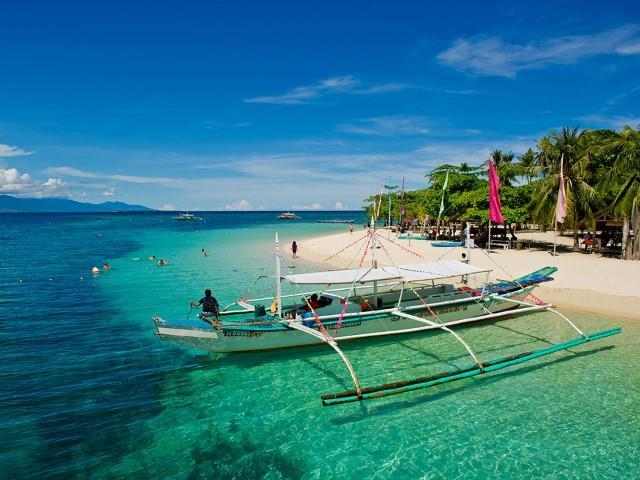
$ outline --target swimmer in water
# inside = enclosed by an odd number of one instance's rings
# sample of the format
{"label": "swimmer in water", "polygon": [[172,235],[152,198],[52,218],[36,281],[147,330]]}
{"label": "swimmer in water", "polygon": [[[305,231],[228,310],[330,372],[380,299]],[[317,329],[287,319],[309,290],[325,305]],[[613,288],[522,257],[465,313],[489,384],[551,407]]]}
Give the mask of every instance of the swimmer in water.
{"label": "swimmer in water", "polygon": [[106,261],[103,266],[103,270],[110,270],[111,268],[111,267]]}
{"label": "swimmer in water", "polygon": [[157,256],[153,255],[149,257],[149,260],[155,261],[156,257]]}
{"label": "swimmer in water", "polygon": [[207,253],[205,249],[203,247],[201,250],[201,254],[203,257],[207,257]]}
{"label": "swimmer in water", "polygon": [[94,266],[91,270],[92,273],[96,274],[100,273],[100,269],[98,267]]}
{"label": "swimmer in water", "polygon": [[161,266],[169,264],[169,262],[163,259],[160,259],[157,263],[158,266]]}

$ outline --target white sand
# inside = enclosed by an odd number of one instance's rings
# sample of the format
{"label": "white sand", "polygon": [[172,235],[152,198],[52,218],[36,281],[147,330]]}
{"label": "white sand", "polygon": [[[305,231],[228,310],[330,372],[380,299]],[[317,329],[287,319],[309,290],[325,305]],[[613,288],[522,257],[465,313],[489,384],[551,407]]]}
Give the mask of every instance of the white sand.
{"label": "white sand", "polygon": [[[509,279],[527,274],[545,266],[553,266],[558,268],[554,281],[544,284],[535,291],[540,297],[561,307],[593,311],[640,319],[640,262],[601,257],[600,255],[569,252],[561,252],[555,258],[547,251],[539,249],[506,250],[495,248],[490,256],[480,249],[471,249],[471,264],[481,268],[494,269],[492,279]],[[351,243],[363,237],[367,233],[362,229],[357,229],[352,232],[305,239],[298,242],[299,248],[298,255],[305,260],[324,264],[327,269],[334,268],[357,267],[362,256],[366,239],[343,251]],[[382,242],[393,262],[381,247],[375,250],[379,265],[404,264],[442,259],[460,259],[465,248],[433,248],[429,241],[397,240],[394,234],[380,230],[380,236],[391,240]],[[553,242],[553,232],[519,233],[517,238]],[[572,246],[572,237],[558,238],[558,244]],[[363,264],[371,265],[370,248]],[[414,254],[404,249],[411,249]]]}

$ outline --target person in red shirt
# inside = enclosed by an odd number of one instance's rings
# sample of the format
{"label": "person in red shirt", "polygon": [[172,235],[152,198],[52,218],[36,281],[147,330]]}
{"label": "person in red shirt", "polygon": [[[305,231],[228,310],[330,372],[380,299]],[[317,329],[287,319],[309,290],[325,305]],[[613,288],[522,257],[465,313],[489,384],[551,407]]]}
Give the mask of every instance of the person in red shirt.
{"label": "person in red shirt", "polygon": [[318,295],[314,293],[310,298],[306,307],[305,307],[307,311],[311,311],[311,309],[315,310],[319,308],[320,306],[318,299]]}

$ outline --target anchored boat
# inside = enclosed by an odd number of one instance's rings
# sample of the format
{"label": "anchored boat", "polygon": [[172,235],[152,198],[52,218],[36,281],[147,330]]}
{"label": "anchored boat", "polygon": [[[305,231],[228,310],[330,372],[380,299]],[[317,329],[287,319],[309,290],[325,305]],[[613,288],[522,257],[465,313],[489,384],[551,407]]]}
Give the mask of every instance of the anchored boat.
{"label": "anchored boat", "polygon": [[426,232],[424,233],[416,233],[409,232],[398,235],[398,239],[420,240],[429,240],[429,236]]}
{"label": "anchored boat", "polygon": [[283,220],[292,220],[301,219],[301,217],[292,212],[282,212],[278,217],[278,219]]}
{"label": "anchored boat", "polygon": [[175,217],[171,217],[175,220],[182,221],[200,221],[203,219],[202,218],[190,213],[186,212],[182,213],[182,211],[178,216]]}
{"label": "anchored boat", "polygon": [[[371,267],[362,267],[363,255],[359,268],[281,275],[281,258],[277,236],[275,254],[275,296],[255,299],[242,298],[225,307],[216,318],[206,318],[213,326],[198,319],[165,319],[153,315],[153,322],[161,339],[210,352],[231,352],[265,350],[325,343],[339,355],[351,375],[355,389],[346,392],[321,396],[323,405],[334,405],[400,393],[490,372],[587,342],[620,333],[618,328],[587,335],[564,315],[533,295],[531,291],[538,284],[551,280],[556,268],[547,267],[511,281],[490,282],[491,270],[483,269],[458,261],[423,262],[397,266],[378,266],[375,254],[378,245],[387,240],[377,234],[374,225],[361,240],[366,242],[365,255],[371,247]],[[344,341],[401,334],[417,334],[430,330],[438,330],[451,334],[466,350],[475,364],[462,370],[414,380],[393,383],[371,388],[362,388],[359,379],[350,362],[339,346]],[[552,312],[578,334],[578,338],[541,350],[490,361],[482,361],[467,342],[451,327],[540,311]],[[310,289],[300,293],[282,295],[282,281],[295,288],[306,287]]]}

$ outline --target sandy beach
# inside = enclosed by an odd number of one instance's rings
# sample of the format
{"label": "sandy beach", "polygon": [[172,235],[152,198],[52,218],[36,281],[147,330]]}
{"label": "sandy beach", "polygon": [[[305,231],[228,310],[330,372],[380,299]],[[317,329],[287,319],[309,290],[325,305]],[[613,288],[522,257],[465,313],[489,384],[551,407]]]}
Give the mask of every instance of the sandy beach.
{"label": "sandy beach", "polygon": [[[560,248],[558,256],[552,256],[539,242],[550,244],[553,240],[553,232],[543,232],[525,233],[518,233],[518,239],[527,239],[534,242],[534,247],[521,250],[497,248],[489,255],[481,249],[471,249],[471,264],[481,268],[493,269],[492,279],[511,279],[534,271],[545,266],[558,267],[553,282],[546,283],[535,290],[537,296],[560,307],[575,310],[591,311],[632,318],[640,319],[640,262],[601,257],[597,254],[588,254],[566,251],[572,244],[571,237],[558,237],[558,244],[567,248]],[[365,239],[348,248],[366,234],[364,230],[358,229],[351,233],[347,232],[338,234],[304,239],[299,242],[299,255],[302,259],[323,265],[328,269],[334,268],[357,267],[363,254]],[[427,261],[461,259],[461,255],[467,249],[459,248],[433,248],[430,241],[398,240],[392,232],[380,231],[384,248],[376,249],[376,256],[379,265],[404,264]],[[370,249],[364,263],[370,265]]]}

